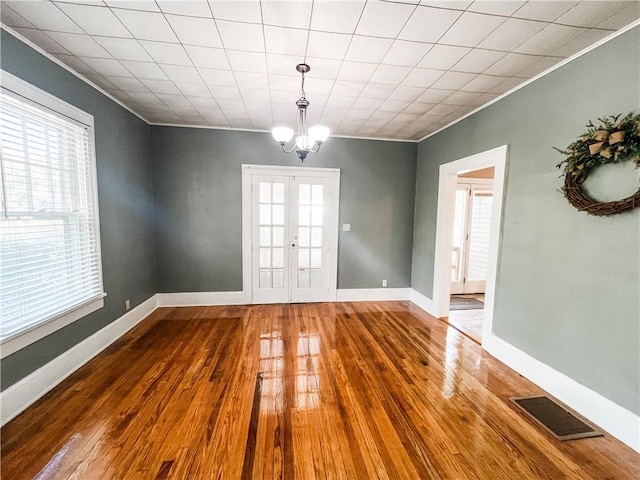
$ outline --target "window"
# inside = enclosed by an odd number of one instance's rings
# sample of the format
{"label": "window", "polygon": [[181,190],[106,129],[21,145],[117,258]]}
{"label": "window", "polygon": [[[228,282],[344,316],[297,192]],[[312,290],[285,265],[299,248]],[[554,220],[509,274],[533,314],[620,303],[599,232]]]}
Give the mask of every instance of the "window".
{"label": "window", "polygon": [[93,117],[3,72],[0,114],[0,188],[2,207],[0,222],[0,332],[3,357],[103,306],[103,299],[93,141]]}

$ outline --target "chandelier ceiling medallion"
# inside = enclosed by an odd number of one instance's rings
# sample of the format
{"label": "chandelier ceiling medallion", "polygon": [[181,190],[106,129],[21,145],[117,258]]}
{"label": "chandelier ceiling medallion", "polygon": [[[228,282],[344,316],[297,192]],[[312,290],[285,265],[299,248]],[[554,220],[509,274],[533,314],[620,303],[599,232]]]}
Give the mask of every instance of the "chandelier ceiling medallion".
{"label": "chandelier ceiling medallion", "polygon": [[[296,152],[301,161],[305,159],[309,153],[316,153],[324,141],[329,137],[330,131],[328,127],[318,125],[308,128],[307,123],[307,108],[310,103],[306,98],[304,88],[305,74],[310,71],[310,66],[304,63],[296,65],[296,70],[302,75],[301,86],[301,96],[296,102],[298,109],[296,133],[294,137],[294,130],[287,127],[276,127],[272,129],[272,134],[276,141],[281,145],[284,152],[287,153]],[[293,138],[292,146],[288,148],[287,145]]]}

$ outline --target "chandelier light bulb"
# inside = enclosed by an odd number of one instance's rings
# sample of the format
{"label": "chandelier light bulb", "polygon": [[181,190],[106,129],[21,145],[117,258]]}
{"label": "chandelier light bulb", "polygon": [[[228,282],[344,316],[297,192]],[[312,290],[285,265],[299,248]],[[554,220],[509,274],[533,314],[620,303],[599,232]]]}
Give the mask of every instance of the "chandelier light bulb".
{"label": "chandelier light bulb", "polygon": [[272,134],[276,141],[282,145],[284,145],[287,143],[293,138],[294,132],[291,128],[285,127],[276,127],[272,129]]}
{"label": "chandelier light bulb", "polygon": [[309,135],[314,142],[321,144],[326,141],[330,134],[330,129],[327,127],[319,125],[309,127]]}

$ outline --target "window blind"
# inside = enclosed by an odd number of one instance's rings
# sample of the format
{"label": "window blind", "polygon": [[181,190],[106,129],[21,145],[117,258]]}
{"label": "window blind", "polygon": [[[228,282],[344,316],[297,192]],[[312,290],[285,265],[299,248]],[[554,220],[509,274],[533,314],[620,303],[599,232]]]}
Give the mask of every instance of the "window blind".
{"label": "window blind", "polygon": [[2,209],[0,221],[0,337],[2,341],[15,337],[41,324],[59,317],[102,295],[102,282],[99,253],[99,237],[94,187],[94,167],[91,128],[62,115],[11,96],[3,92],[0,97],[0,156]]}

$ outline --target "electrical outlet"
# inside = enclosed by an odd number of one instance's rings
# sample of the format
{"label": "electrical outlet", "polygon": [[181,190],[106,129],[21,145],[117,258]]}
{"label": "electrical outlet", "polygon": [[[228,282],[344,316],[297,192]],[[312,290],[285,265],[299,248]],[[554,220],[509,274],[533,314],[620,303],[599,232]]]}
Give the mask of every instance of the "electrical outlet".
{"label": "electrical outlet", "polygon": [[386,280],[382,280],[382,287],[387,287],[387,280],[385,279]]}
{"label": "electrical outlet", "polygon": [[128,300],[125,300],[125,308],[127,311],[130,310],[131,306],[131,302],[130,299],[126,299]]}

